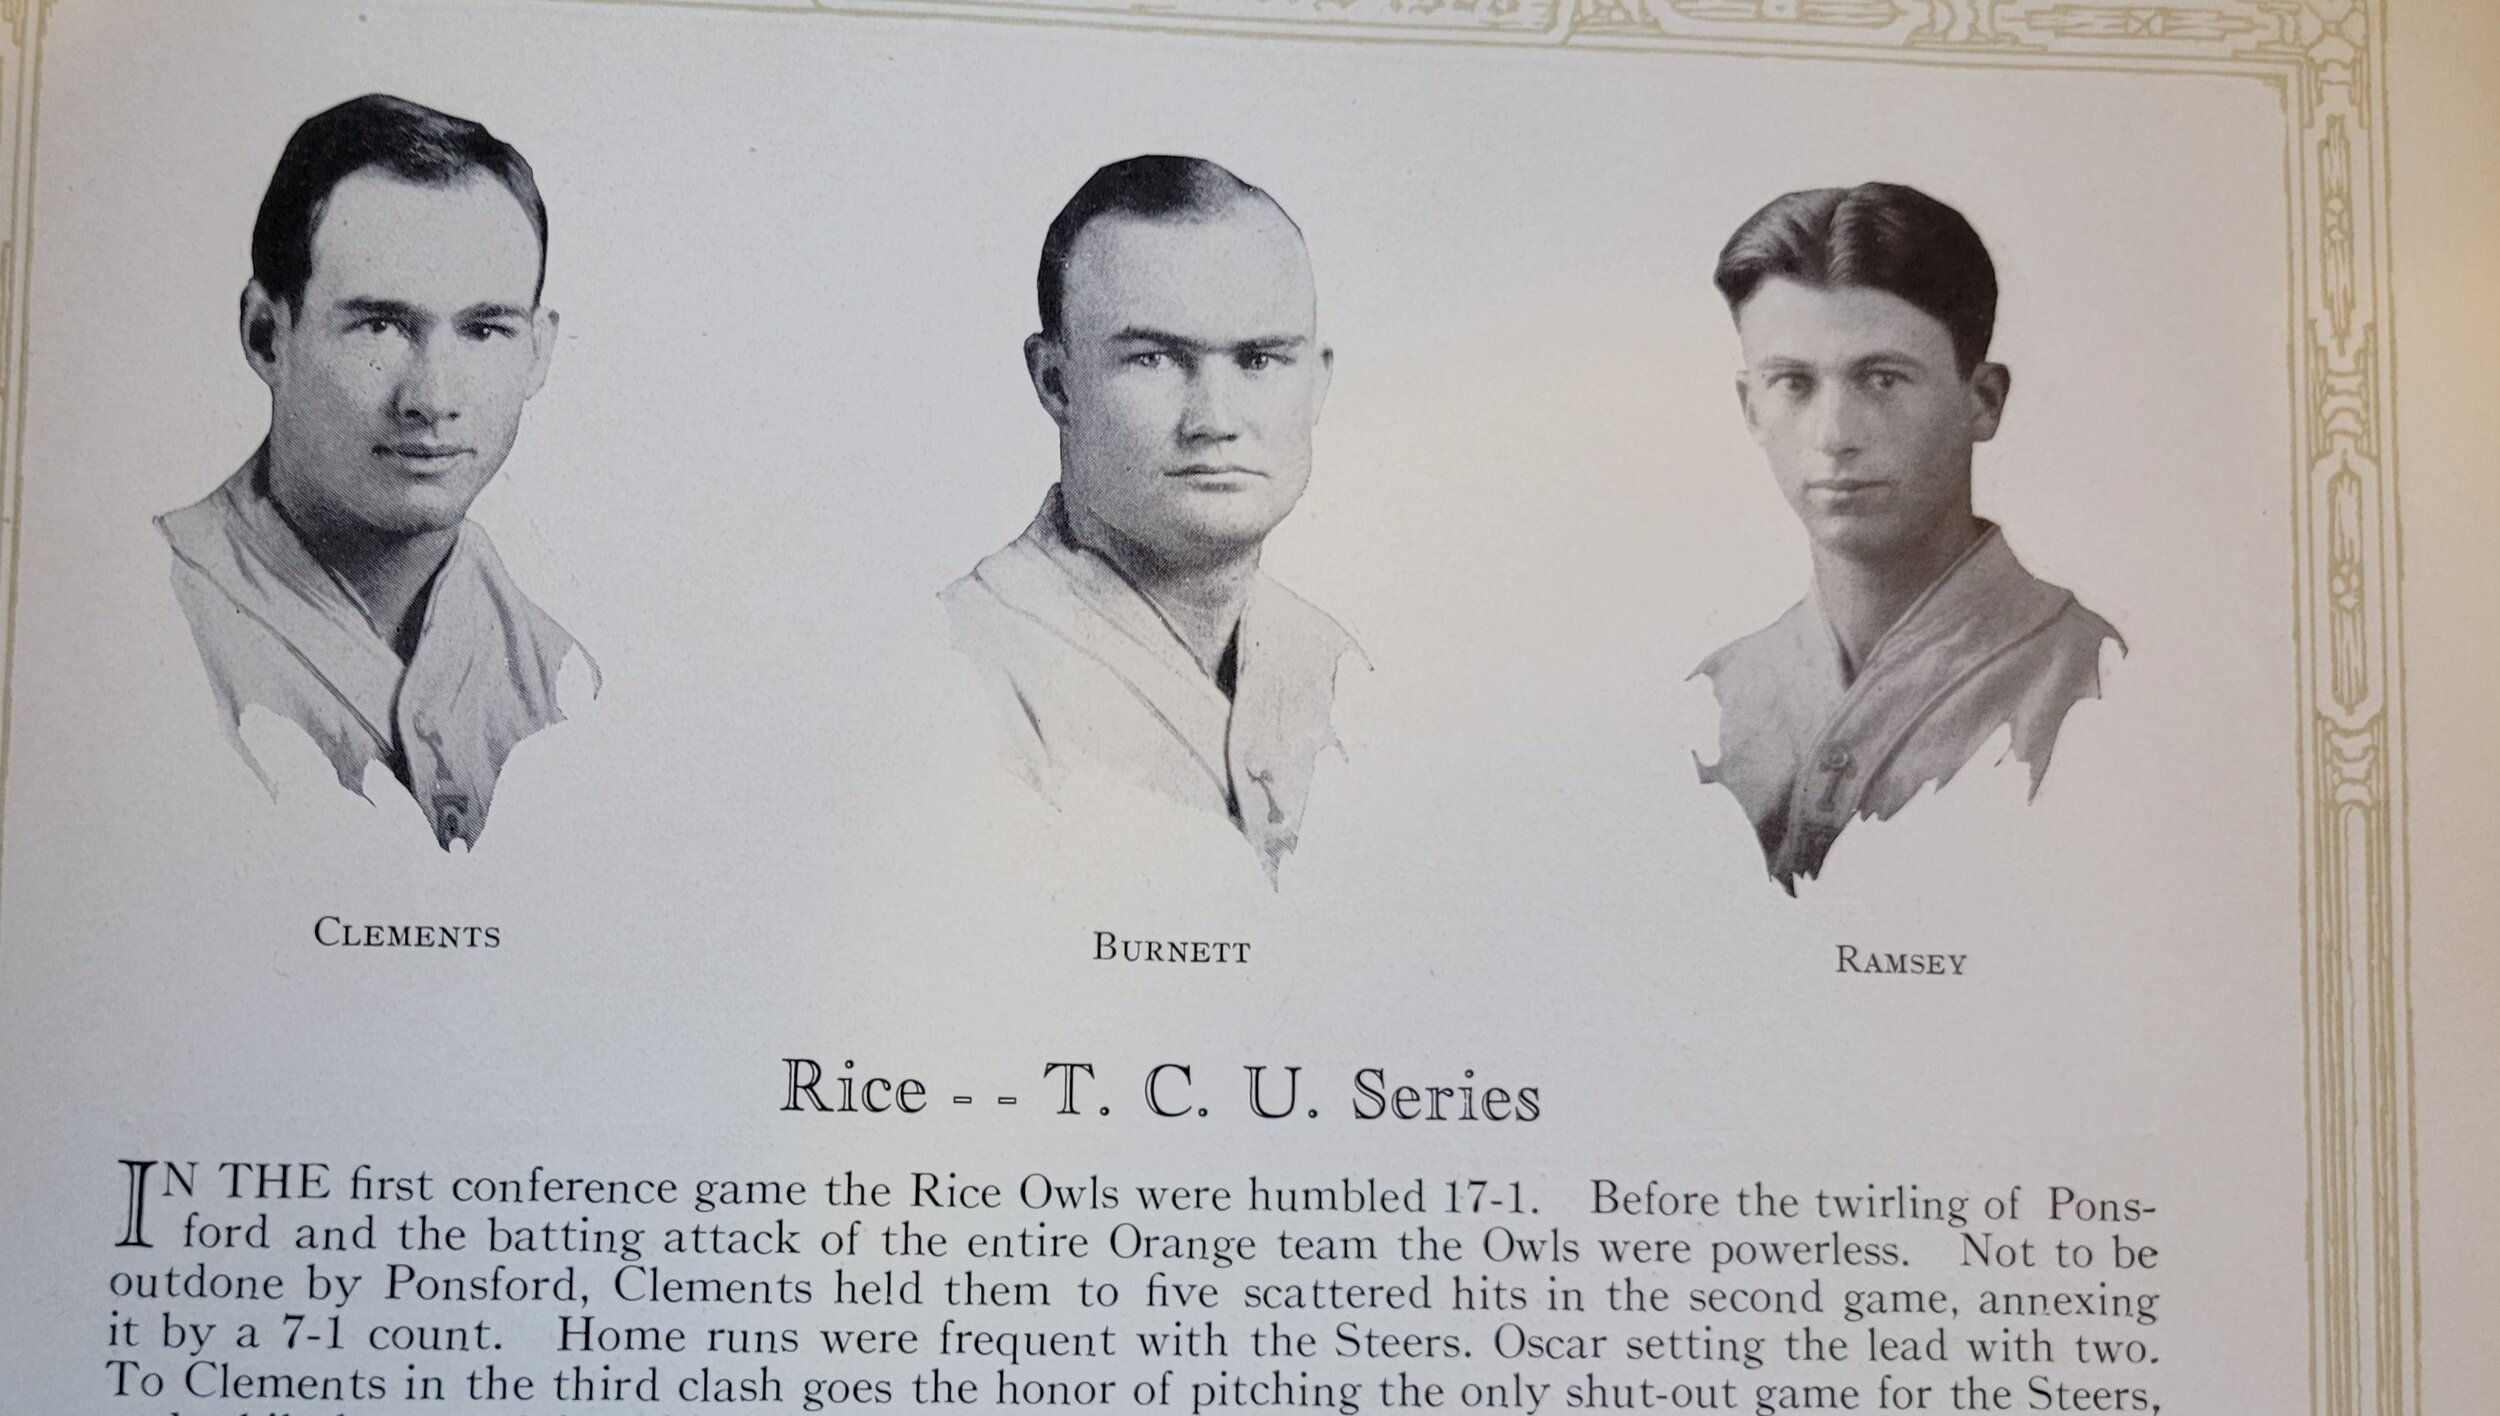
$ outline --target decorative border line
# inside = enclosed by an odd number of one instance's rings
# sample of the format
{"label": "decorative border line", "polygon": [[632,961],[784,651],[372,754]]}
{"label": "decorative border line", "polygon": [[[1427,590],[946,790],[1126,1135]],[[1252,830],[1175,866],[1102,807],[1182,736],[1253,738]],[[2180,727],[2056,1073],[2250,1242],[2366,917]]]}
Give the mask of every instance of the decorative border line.
{"label": "decorative border line", "polygon": [[0,490],[0,639],[0,852],[4,852],[6,771],[11,734],[24,473],[22,448],[25,420],[36,128],[42,38],[53,0],[0,0],[0,30],[5,30],[5,44],[0,46],[0,163],[5,163],[8,222],[0,231],[0,472],[6,483]]}
{"label": "decorative border line", "polygon": [[[1549,0],[567,0],[563,3],[762,13],[876,15],[1334,41],[1461,42],[1920,64],[1972,63],[2239,76],[2273,83],[2285,101],[2293,325],[2289,356],[2294,402],[2292,497],[2301,814],[2312,1411],[2315,1416],[2412,1416],[2420,1410],[2419,1309],[2395,466],[2392,446],[2384,0]],[[0,147],[10,205],[0,250],[0,456],[7,483],[0,518],[0,803],[4,803],[22,508],[29,281],[42,43],[54,0],[0,0]]]}

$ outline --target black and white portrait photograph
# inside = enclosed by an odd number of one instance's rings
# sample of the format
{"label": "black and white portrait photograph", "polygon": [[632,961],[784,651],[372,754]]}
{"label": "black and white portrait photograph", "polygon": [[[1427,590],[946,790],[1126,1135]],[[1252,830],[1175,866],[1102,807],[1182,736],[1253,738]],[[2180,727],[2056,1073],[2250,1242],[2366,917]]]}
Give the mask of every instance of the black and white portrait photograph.
{"label": "black and white portrait photograph", "polygon": [[1812,545],[1813,580],[1807,596],[1772,625],[1714,652],[1697,671],[1713,681],[1721,708],[1723,756],[1701,774],[1737,796],[1760,837],[1771,875],[1786,887],[1814,875],[1841,830],[1855,818],[1892,816],[1923,789],[1943,784],[1995,734],[2008,733],[2008,751],[2041,783],[2068,709],[2099,692],[2101,647],[2118,633],[2068,592],[2026,573],[2000,528],[1973,510],[1973,448],[1993,438],[2007,411],[2013,372],[1987,357],[1997,306],[1996,276],[1984,244],[1961,213],[1914,187],[1869,183],[1785,194],[1755,214],[1727,241],[1713,277],[1742,335],[1744,366],[1736,385],[1745,422]]}
{"label": "black and white portrait photograph", "polygon": [[579,646],[515,582],[468,510],[514,446],[526,401],[541,389],[556,347],[557,314],[541,305],[548,214],[527,160],[477,123],[384,94],[365,94],[309,118],[288,141],[258,211],[239,316],[243,355],[269,392],[267,437],[214,492],[156,521],[174,554],[174,584],[233,745],[259,770],[240,732],[245,711],[259,706],[291,722],[315,739],[347,790],[364,793],[369,769],[380,766],[422,807],[441,846],[477,844],[504,760],[521,740],[561,719],[559,677]]}
{"label": "black and white portrait photograph", "polygon": [[1044,239],[1037,283],[1040,329],[1024,345],[1035,393],[1059,431],[1059,476],[1027,531],[945,592],[959,646],[983,667],[1018,767],[1044,792],[1067,770],[1111,770],[1233,821],[1272,873],[1295,844],[1317,756],[1335,744],[1329,718],[1339,663],[1355,646],[1335,621],[1260,571],[1260,547],[1299,501],[1312,474],[1313,441],[1335,356],[1317,337],[1316,290],[1302,234],[1274,198],[1205,158],[1146,154],[1108,164],[1092,176],[1054,220]]}

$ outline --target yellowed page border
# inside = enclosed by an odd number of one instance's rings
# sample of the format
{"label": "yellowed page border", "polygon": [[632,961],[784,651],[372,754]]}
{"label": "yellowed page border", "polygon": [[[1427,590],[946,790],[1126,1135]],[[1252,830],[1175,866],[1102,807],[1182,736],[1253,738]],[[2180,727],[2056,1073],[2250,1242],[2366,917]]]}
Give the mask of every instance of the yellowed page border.
{"label": "yellowed page border", "polygon": [[[823,0],[548,0],[544,3],[788,13],[794,22],[862,15],[1036,25],[1135,28],[1306,42],[1524,45],[1873,63],[2218,75],[2268,85],[2283,104],[2292,319],[2285,348],[2294,414],[2288,486],[2299,660],[2295,725],[2302,787],[2302,964],[2306,1014],[2312,1411],[2320,1416],[2395,1416],[2420,1410],[2419,1291],[2411,1059],[2396,463],[2392,440],[2384,0],[2213,0],[2196,5],[2069,0],[1170,0],[940,0],[892,4]],[[7,481],[0,563],[8,610],[0,629],[0,804],[5,792],[24,481],[23,434],[30,358],[28,313],[44,32],[57,0],[0,0],[0,159],[7,163],[8,223],[0,242],[0,459]]]}

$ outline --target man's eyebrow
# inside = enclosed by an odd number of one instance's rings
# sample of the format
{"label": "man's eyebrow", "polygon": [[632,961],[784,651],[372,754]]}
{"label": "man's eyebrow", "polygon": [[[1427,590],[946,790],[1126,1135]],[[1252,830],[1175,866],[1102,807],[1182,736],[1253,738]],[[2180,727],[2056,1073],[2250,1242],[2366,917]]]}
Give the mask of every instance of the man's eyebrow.
{"label": "man's eyebrow", "polygon": [[421,318],[422,313],[417,306],[405,301],[379,297],[359,297],[346,298],[338,302],[338,307],[345,312],[360,316],[381,316],[402,319]]}
{"label": "man's eyebrow", "polygon": [[1308,335],[1284,334],[1254,337],[1217,345],[1174,333],[1141,326],[1126,326],[1114,332],[1110,338],[1114,343],[1142,343],[1180,350],[1203,353],[1218,349],[1237,350],[1283,350],[1303,347],[1311,343]]}
{"label": "man's eyebrow", "polygon": [[1852,368],[1864,368],[1880,364],[1901,364],[1923,369],[1927,367],[1926,361],[1908,352],[1894,349],[1880,349],[1860,356],[1852,361]]}
{"label": "man's eyebrow", "polygon": [[[384,317],[408,321],[421,321],[430,318],[422,308],[411,302],[383,297],[358,296],[338,301],[338,307],[346,313],[360,317]],[[465,307],[454,317],[458,320],[503,319],[527,321],[534,312],[529,308],[508,302],[488,301]]]}
{"label": "man's eyebrow", "polygon": [[1111,341],[1117,343],[1143,343],[1184,350],[1204,351],[1208,346],[1182,335],[1149,327],[1132,325],[1120,328],[1110,336]]}

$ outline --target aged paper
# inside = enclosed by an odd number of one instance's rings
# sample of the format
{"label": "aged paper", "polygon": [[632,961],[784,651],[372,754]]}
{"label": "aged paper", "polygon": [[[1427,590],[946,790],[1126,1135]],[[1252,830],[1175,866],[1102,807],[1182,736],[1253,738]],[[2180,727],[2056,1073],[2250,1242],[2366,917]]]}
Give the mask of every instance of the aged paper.
{"label": "aged paper", "polygon": [[[2496,508],[2478,480],[2493,282],[2469,56],[2500,54],[2489,28],[2362,4],[2062,5],[651,5],[29,5],[9,17],[9,625],[0,886],[8,1365],[39,1410],[824,1409],[837,1405],[2396,1412],[2475,1408],[2490,1226],[2465,1213],[2491,1158],[2472,1121],[2493,972],[2477,947],[2491,760],[2475,700],[2492,601],[2475,559]],[[1927,711],[2029,629],[1984,618],[2018,602],[2088,613],[2048,766],[2008,707],[1879,809],[1790,782],[1778,821],[1707,778],[1731,739],[1703,662],[1813,596],[1849,654],[1837,583],[1766,461],[1766,384],[1711,276],[1732,231],[1777,195],[1872,181],[1948,202],[1994,261],[1996,390],[1969,495],[1996,563],[1892,713]],[[1237,288],[1287,288],[1272,349],[1105,325],[1155,375],[1306,380],[1278,403],[1188,404],[1198,489],[1308,467],[1216,633],[1047,492],[1079,486],[1121,397],[1032,346],[1044,230],[1098,167],[1142,153],[1203,157],[1266,193],[1274,246],[1150,250],[1192,318]],[[313,293],[355,225],[450,289],[504,237],[544,288],[454,307],[444,345],[524,351],[485,384],[385,382],[404,435],[337,434],[418,478],[511,436],[411,603],[253,471],[265,438],[338,431],[339,390],[429,337],[424,301],[345,291],[359,321],[322,346],[287,299],[254,301],[253,222],[298,125],[367,92],[475,121],[525,157],[545,214],[541,268],[508,175],[334,187],[311,212]],[[953,590],[1013,542],[1033,549],[995,611],[1017,671],[984,679]],[[1822,733],[1796,770],[1850,774],[1874,742]],[[1144,233],[1204,237],[1240,211],[1215,200]],[[156,521],[225,487],[241,499],[193,534]],[[1777,832],[1837,800],[1808,870]],[[1041,752],[998,751],[999,679]],[[1070,689],[1059,646],[1107,674]]]}

